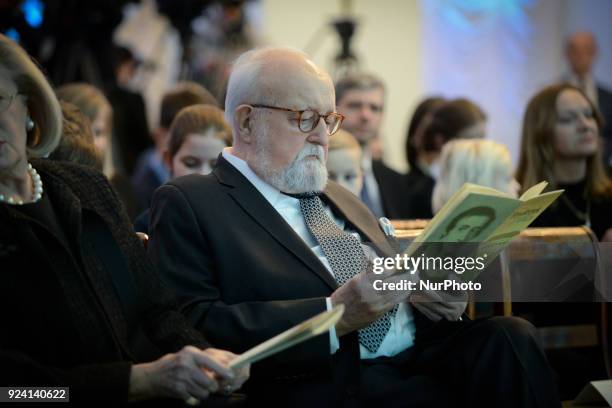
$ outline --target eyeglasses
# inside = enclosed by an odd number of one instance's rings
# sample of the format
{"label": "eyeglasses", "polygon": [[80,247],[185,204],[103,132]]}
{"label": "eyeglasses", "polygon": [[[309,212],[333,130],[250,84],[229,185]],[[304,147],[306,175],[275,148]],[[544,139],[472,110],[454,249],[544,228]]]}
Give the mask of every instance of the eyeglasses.
{"label": "eyeglasses", "polygon": [[0,94],[0,113],[4,112],[9,109],[13,101],[18,94],[19,93],[17,93],[10,95],[6,95]]}
{"label": "eyeglasses", "polygon": [[294,113],[298,115],[298,126],[299,130],[305,133],[313,131],[318,125],[320,118],[323,118],[329,135],[333,135],[339,130],[340,126],[344,119],[344,115],[334,112],[323,115],[311,109],[303,110],[297,110],[286,108],[265,105],[257,104],[253,104],[252,107],[257,108],[271,109],[285,111]]}

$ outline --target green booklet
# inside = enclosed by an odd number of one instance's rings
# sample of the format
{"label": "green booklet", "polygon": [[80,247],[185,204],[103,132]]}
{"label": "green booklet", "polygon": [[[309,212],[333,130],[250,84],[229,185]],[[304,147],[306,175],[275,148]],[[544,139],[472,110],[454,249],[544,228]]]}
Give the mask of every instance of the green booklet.
{"label": "green booklet", "polygon": [[229,368],[239,368],[247,364],[251,364],[303,342],[326,332],[340,320],[344,311],[344,305],[341,304],[336,306],[331,310],[319,314],[289,329],[241,354],[229,363]]}
{"label": "green booklet", "polygon": [[[428,224],[421,234],[409,245],[404,254],[412,257],[419,256],[470,256],[474,258],[484,256],[485,264],[489,263],[505,248],[512,238],[528,227],[544,210],[562,194],[564,190],[559,190],[543,193],[548,183],[544,181],[532,186],[519,198],[514,198],[507,194],[494,189],[469,183],[464,184],[449,200]],[[475,278],[476,272],[459,275],[462,280]]]}

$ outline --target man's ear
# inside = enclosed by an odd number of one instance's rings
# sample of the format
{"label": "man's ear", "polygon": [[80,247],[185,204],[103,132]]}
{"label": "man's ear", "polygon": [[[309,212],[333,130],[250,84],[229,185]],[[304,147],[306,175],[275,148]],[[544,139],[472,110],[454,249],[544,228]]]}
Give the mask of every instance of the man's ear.
{"label": "man's ear", "polygon": [[236,108],[234,120],[236,121],[237,131],[238,129],[238,135],[242,142],[249,144],[252,143],[254,135],[253,134],[253,108],[248,105],[241,105]]}

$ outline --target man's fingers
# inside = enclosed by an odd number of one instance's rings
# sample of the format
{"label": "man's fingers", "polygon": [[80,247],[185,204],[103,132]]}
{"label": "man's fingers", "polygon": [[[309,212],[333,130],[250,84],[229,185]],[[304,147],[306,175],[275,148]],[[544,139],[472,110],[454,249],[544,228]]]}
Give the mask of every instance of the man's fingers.
{"label": "man's fingers", "polygon": [[208,354],[205,350],[194,354],[194,359],[197,365],[205,367],[211,370],[220,376],[231,381],[234,377],[234,372],[227,366],[222,364],[215,359],[212,354]]}
{"label": "man's fingers", "polygon": [[195,386],[207,390],[211,392],[215,392],[219,389],[219,385],[215,379],[203,369],[199,367],[195,367],[195,368],[191,374],[191,380]]}

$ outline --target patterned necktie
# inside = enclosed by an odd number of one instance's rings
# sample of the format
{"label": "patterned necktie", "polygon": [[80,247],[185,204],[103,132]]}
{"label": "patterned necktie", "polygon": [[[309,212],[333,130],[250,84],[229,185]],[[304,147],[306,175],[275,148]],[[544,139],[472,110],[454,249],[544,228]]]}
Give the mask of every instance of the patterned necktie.
{"label": "patterned necktie", "polygon": [[[335,276],[337,283],[341,286],[355,275],[367,269],[367,259],[359,241],[356,237],[343,231],[329,216],[324,209],[321,199],[315,194],[292,195],[299,199],[301,211],[305,219],[308,228],[320,245],[326,257]],[[358,332],[359,342],[368,350],[373,353],[377,351],[391,325],[391,318],[395,313],[397,306],[376,321]]]}

